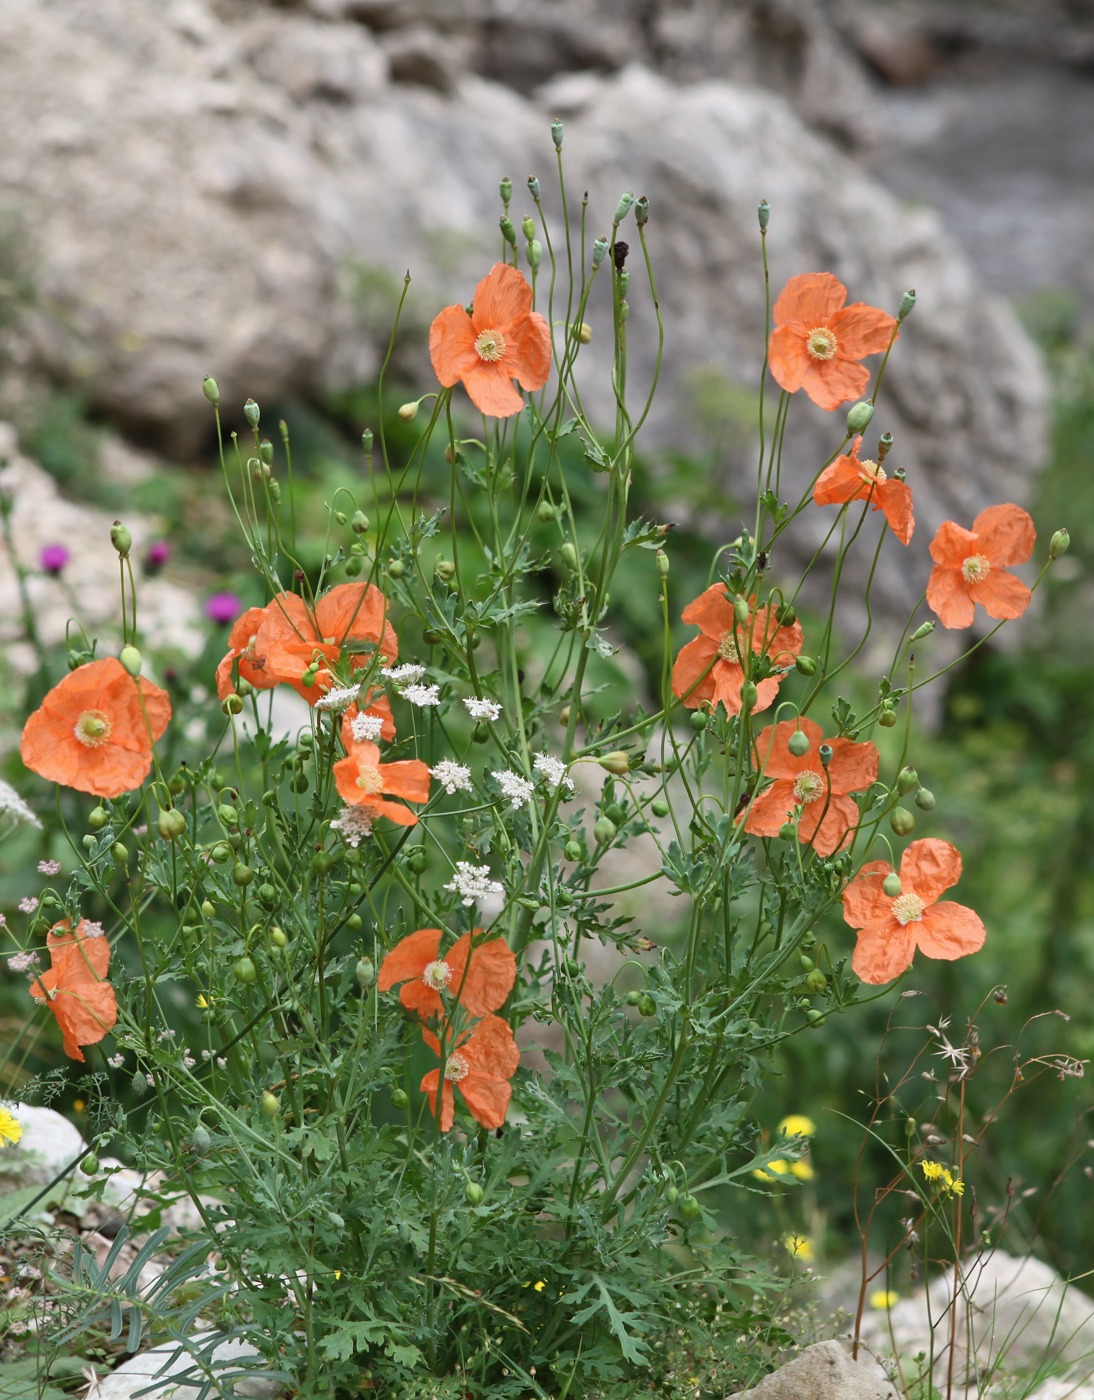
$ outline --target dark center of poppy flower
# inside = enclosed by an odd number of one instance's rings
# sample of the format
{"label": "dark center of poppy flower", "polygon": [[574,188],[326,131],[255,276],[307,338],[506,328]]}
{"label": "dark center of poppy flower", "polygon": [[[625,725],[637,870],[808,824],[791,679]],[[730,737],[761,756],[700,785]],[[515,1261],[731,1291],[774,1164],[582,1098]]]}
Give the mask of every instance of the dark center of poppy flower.
{"label": "dark center of poppy flower", "polygon": [[733,633],[727,633],[723,638],[718,647],[717,654],[720,659],[740,665],[740,653]]}
{"label": "dark center of poppy flower", "polygon": [[444,1075],[445,1079],[458,1084],[467,1077],[470,1068],[464,1056],[458,1052],[454,1052],[449,1055],[446,1063]]}
{"label": "dark center of poppy flower", "polygon": [[806,349],[811,358],[820,361],[827,361],[835,356],[838,344],[836,337],[829,327],[822,326],[811,329],[806,336]]}
{"label": "dark center of poppy flower", "polygon": [[452,973],[451,969],[445,961],[438,959],[427,964],[421,978],[432,991],[439,992],[446,990],[451,979]]}
{"label": "dark center of poppy flower", "polygon": [[800,804],[809,804],[822,794],[824,785],[820,775],[813,771],[806,769],[799,773],[793,784],[793,789],[796,801]]}
{"label": "dark center of poppy flower", "polygon": [[383,792],[383,780],[377,765],[360,765],[356,784],[368,795],[375,795]]}
{"label": "dark center of poppy flower", "polygon": [[500,362],[506,354],[506,343],[502,334],[497,329],[485,329],[479,333],[474,342],[474,348],[482,360],[491,363]]}
{"label": "dark center of poppy flower", "polygon": [[105,713],[98,710],[89,710],[81,714],[74,728],[74,736],[82,746],[93,749],[108,743],[112,729],[112,723]]}
{"label": "dark center of poppy flower", "polygon": [[906,892],[893,901],[891,908],[892,917],[902,926],[908,923],[922,920],[925,908],[925,903],[923,899],[913,892]]}
{"label": "dark center of poppy flower", "polygon": [[962,578],[969,584],[976,584],[985,580],[991,570],[991,564],[987,557],[982,554],[968,556],[963,562],[961,568]]}

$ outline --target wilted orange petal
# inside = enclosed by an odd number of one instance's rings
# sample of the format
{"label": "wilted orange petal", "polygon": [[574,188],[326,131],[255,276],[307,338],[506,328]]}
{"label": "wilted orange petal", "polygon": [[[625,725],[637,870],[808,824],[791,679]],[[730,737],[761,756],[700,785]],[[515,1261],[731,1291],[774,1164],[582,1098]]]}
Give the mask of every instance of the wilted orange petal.
{"label": "wilted orange petal", "polygon": [[973,910],[952,901],[942,901],[927,909],[921,922],[907,927],[914,928],[916,941],[921,951],[928,956],[942,960],[955,960],[978,951],[985,943],[986,931],[980,918]]}
{"label": "wilted orange petal", "polygon": [[1035,543],[1036,533],[1032,518],[1024,509],[1008,503],[985,508],[975,519],[972,529],[978,540],[978,552],[984,553],[995,567],[1022,563],[1029,559]]}

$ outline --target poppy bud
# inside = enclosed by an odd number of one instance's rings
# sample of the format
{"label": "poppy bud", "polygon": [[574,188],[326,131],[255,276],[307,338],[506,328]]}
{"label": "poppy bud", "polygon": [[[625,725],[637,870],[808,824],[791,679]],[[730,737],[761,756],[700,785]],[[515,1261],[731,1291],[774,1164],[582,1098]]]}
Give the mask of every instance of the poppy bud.
{"label": "poppy bud", "polygon": [[651,811],[653,815],[659,818],[664,818],[670,813],[670,805],[665,799],[657,798],[651,804]]}
{"label": "poppy bud", "polygon": [[260,1105],[263,1113],[267,1116],[271,1118],[275,1117],[279,1111],[279,1099],[270,1091],[268,1090],[263,1092],[260,1099]]}
{"label": "poppy bud", "polygon": [[770,215],[770,207],[769,203],[766,199],[762,199],[759,204],[757,210],[758,220],[761,233],[765,233],[768,226]]}
{"label": "poppy bud", "polygon": [[99,804],[88,813],[87,824],[94,831],[102,830],[109,823],[109,812]]}
{"label": "poppy bud", "polygon": [[785,626],[792,626],[797,620],[797,616],[796,609],[790,604],[784,604],[778,610],[776,614],[776,618],[780,627]]}
{"label": "poppy bud", "polygon": [[915,829],[915,819],[914,814],[905,808],[896,807],[890,815],[890,827],[896,835],[902,837],[910,835]]}
{"label": "poppy bud", "polygon": [[878,464],[883,463],[893,445],[894,441],[892,433],[887,431],[879,437],[878,456]]}
{"label": "poppy bud", "polygon": [[510,218],[504,214],[499,221],[499,226],[504,239],[515,249],[517,245],[515,226]]}
{"label": "poppy bud", "polygon": [[733,610],[736,623],[740,626],[744,626],[748,623],[750,615],[750,610],[748,600],[742,597],[738,597],[734,599]]}
{"label": "poppy bud", "polygon": [[215,907],[212,902],[207,899],[202,902],[200,908],[200,912],[205,919],[211,918],[215,912]]}
{"label": "poppy bud", "polygon": [[829,742],[824,742],[819,745],[818,752],[818,756],[823,767],[827,768],[831,761],[833,754],[833,747]]}
{"label": "poppy bud", "polygon": [[613,218],[613,222],[617,224],[621,223],[635,202],[635,196],[630,192],[625,192],[621,197],[617,205]]}
{"label": "poppy bud", "polygon": [[648,992],[641,992],[637,1004],[639,1012],[643,1017],[650,1018],[655,1016],[657,1011],[656,1001],[652,995]]}
{"label": "poppy bud", "polygon": [[807,990],[812,994],[821,994],[827,989],[828,983],[826,975],[819,969],[813,969],[807,975],[805,979],[805,985]]}
{"label": "poppy bud", "polygon": [[935,796],[931,790],[921,787],[917,791],[914,798],[915,805],[922,810],[927,811],[933,810],[936,804]]}
{"label": "poppy bud", "polygon": [[904,796],[918,786],[918,775],[915,769],[910,767],[903,767],[898,773],[895,786],[898,794]]}
{"label": "poppy bud", "polygon": [[466,1183],[464,1195],[468,1204],[475,1206],[479,1205],[484,1198],[484,1191],[481,1185],[472,1181]]}
{"label": "poppy bud", "polygon": [[526,246],[526,257],[529,265],[533,271],[538,269],[542,261],[543,250],[541,241],[537,239],[530,239]]}
{"label": "poppy bud", "polygon": [[185,833],[187,823],[184,815],[176,808],[169,808],[160,813],[157,820],[157,829],[161,838],[167,841],[173,841]]}
{"label": "poppy bud", "polygon": [[671,1204],[675,1204],[678,1200],[680,1195],[679,1190],[674,1184],[670,1184],[666,1189],[665,1193],[667,1201]]}
{"label": "poppy bud", "polygon": [[248,398],[243,405],[243,414],[248,425],[253,429],[257,429],[260,421],[260,408],[256,401],[252,398]]}
{"label": "poppy bud", "polygon": [[363,512],[358,510],[353,513],[350,523],[350,527],[353,533],[360,535],[365,533],[369,530],[370,524],[369,517]]}
{"label": "poppy bud", "polygon": [[589,344],[593,337],[592,327],[586,322],[580,322],[576,329],[576,335],[580,344]]}
{"label": "poppy bud", "polygon": [[560,119],[554,119],[551,124],[551,132],[552,138],[556,151],[561,151],[563,142],[564,126]]}
{"label": "poppy bud", "polygon": [[257,975],[257,969],[253,960],[248,955],[239,959],[234,966],[233,971],[236,980],[244,984],[249,984],[255,982]]}
{"label": "poppy bud", "polygon": [[801,674],[807,676],[811,676],[815,674],[817,669],[817,663],[812,657],[805,655],[800,655],[795,658],[795,669]]}
{"label": "poppy bud", "polygon": [[203,393],[207,400],[216,408],[219,404],[219,387],[216,379],[211,376],[206,376],[203,381]]}
{"label": "poppy bud", "polygon": [[567,541],[562,544],[559,551],[560,557],[568,569],[572,572],[576,572],[578,565],[578,557],[576,549],[572,542]]}
{"label": "poppy bud", "polygon": [[688,1219],[695,1219],[699,1217],[701,1213],[701,1208],[698,1201],[691,1195],[689,1194],[684,1196],[680,1202],[680,1211],[683,1216]]}
{"label": "poppy bud", "polygon": [[912,289],[905,292],[902,296],[899,304],[898,313],[898,321],[902,322],[913,310],[917,301],[916,291]]}
{"label": "poppy bud", "polygon": [[318,669],[318,664],[313,662],[301,675],[301,683],[306,687],[310,688],[316,684]]}
{"label": "poppy bud", "polygon": [[741,684],[740,693],[741,703],[743,709],[750,710],[755,706],[758,698],[758,689],[754,682],[746,681]]}
{"label": "poppy bud", "polygon": [[352,556],[345,561],[344,568],[347,575],[351,577],[356,577],[361,573],[363,565],[361,558],[358,556]]}
{"label": "poppy bud", "polygon": [[371,429],[367,429],[362,432],[361,442],[363,450],[367,456],[371,454],[373,448],[374,436]]}
{"label": "poppy bud", "polygon": [[393,1106],[397,1109],[404,1109],[408,1106],[410,1101],[407,1093],[402,1088],[396,1088],[392,1090],[391,1099]]}
{"label": "poppy bud", "polygon": [[503,177],[499,183],[499,195],[504,205],[508,207],[510,201],[512,196],[512,180],[508,177]]}
{"label": "poppy bud", "polygon": [[932,619],[923,623],[912,635],[910,639],[913,643],[923,639],[931,634],[935,629],[936,624]]}
{"label": "poppy bud", "polygon": [[111,543],[121,558],[128,558],[132,545],[132,539],[130,531],[121,522],[116,520],[111,527],[110,532]]}
{"label": "poppy bud", "polygon": [[592,251],[592,263],[594,268],[597,268],[603,261],[607,254],[609,246],[608,240],[602,237],[599,237],[594,240]]}
{"label": "poppy bud", "polygon": [[581,859],[583,854],[583,849],[580,843],[575,840],[571,840],[566,843],[564,849],[564,856],[568,861],[575,862]]}
{"label": "poppy bud", "polygon": [[598,844],[606,844],[614,838],[617,830],[615,824],[605,816],[599,816],[594,825],[594,835]]}
{"label": "poppy bud", "polygon": [[617,749],[597,759],[600,766],[610,773],[616,776],[625,776],[630,770],[630,762],[626,753]]}
{"label": "poppy bud", "polygon": [[802,757],[810,751],[810,741],[808,735],[803,731],[798,729],[790,737],[788,743],[789,752],[796,757]]}
{"label": "poppy bud", "polygon": [[823,1013],[815,1008],[810,1008],[805,1012],[807,1022],[812,1026],[820,1028],[825,1022],[825,1017]]}
{"label": "poppy bud", "polygon": [[322,850],[317,852],[312,862],[313,868],[318,875],[323,876],[330,872],[334,864],[334,856],[328,851]]}
{"label": "poppy bud", "polygon": [[254,872],[245,862],[238,862],[233,866],[232,876],[232,880],[238,887],[243,888],[249,885],[254,880]]}
{"label": "poppy bud", "polygon": [[655,562],[659,575],[663,578],[667,577],[670,571],[670,562],[668,557],[664,550],[658,549],[655,555]]}
{"label": "poppy bud", "polygon": [[420,874],[424,872],[429,862],[428,852],[424,846],[415,846],[409,852],[406,859],[407,868],[414,874]]}
{"label": "poppy bud", "polygon": [[692,712],[690,720],[691,727],[695,730],[700,732],[705,731],[708,726],[709,716],[707,711],[701,709],[697,709]]}
{"label": "poppy bud", "polygon": [[530,175],[527,180],[527,184],[529,192],[534,201],[538,203],[540,199],[541,189],[539,178]]}
{"label": "poppy bud", "polygon": [[795,823],[788,821],[781,826],[778,834],[781,839],[788,841],[796,839],[797,835],[797,828]]}
{"label": "poppy bud", "polygon": [[356,964],[355,975],[358,986],[363,991],[367,991],[373,984],[375,980],[375,967],[371,958],[361,957]]}
{"label": "poppy bud", "polygon": [[398,415],[403,422],[411,422],[417,415],[419,406],[417,401],[410,401],[401,405],[398,411]]}
{"label": "poppy bud", "polygon": [[879,727],[886,728],[891,728],[895,726],[897,722],[897,717],[895,708],[892,704],[887,702],[881,706],[878,714],[877,721]]}
{"label": "poppy bud", "polygon": [[900,896],[903,888],[900,876],[895,872],[891,872],[884,879],[882,883],[882,889],[887,898],[896,898]]}
{"label": "poppy bud", "polygon": [[809,972],[813,970],[815,965],[813,959],[803,954],[799,958],[799,962],[801,969],[805,972]]}
{"label": "poppy bud", "polygon": [[1049,558],[1052,562],[1067,552],[1070,544],[1070,538],[1068,529],[1064,528],[1056,531],[1051,538],[1049,548]]}
{"label": "poppy bud", "polygon": [[116,842],[112,847],[111,852],[112,856],[116,863],[123,865],[127,864],[129,857],[129,853],[126,847],[120,842]]}
{"label": "poppy bud", "polygon": [[854,434],[861,434],[869,424],[874,414],[874,404],[867,399],[854,404],[847,414],[846,422],[848,432]]}
{"label": "poppy bud", "polygon": [[406,569],[405,564],[400,559],[394,559],[387,565],[387,572],[389,576],[395,579],[400,579],[405,576]]}
{"label": "poppy bud", "polygon": [[97,1158],[94,1154],[89,1152],[83,1158],[80,1163],[80,1171],[87,1176],[92,1176],[96,1174],[99,1169],[99,1162]]}
{"label": "poppy bud", "polygon": [[232,692],[227,695],[220,705],[223,713],[228,716],[237,715],[242,711],[243,705],[243,699],[239,694]]}
{"label": "poppy bud", "polygon": [[82,843],[85,849],[90,852],[94,850],[97,844],[97,838],[91,833],[86,833],[82,838]]}
{"label": "poppy bud", "polygon": [[636,223],[640,228],[645,226],[648,221],[649,215],[649,200],[647,196],[641,194],[635,202],[635,215]]}
{"label": "poppy bud", "polygon": [[438,560],[435,566],[435,572],[437,577],[443,582],[448,583],[455,577],[456,571],[456,566],[454,562],[446,559]]}

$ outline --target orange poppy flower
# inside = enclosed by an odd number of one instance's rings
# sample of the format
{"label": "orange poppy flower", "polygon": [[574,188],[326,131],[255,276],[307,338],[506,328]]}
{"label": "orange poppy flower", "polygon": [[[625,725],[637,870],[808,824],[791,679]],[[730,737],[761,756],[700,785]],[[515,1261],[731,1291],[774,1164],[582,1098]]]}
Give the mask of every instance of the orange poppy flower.
{"label": "orange poppy flower", "polygon": [[526,391],[542,389],[550,373],[551,343],[549,326],[543,316],[531,310],[534,292],[522,274],[513,266],[498,262],[476,287],[471,313],[457,304],[443,309],[431,324],[429,342],[432,365],[442,386],[449,387],[461,380],[476,408],[489,417],[508,417],[521,411],[524,402],[511,383],[515,378]]}
{"label": "orange poppy flower", "polygon": [[[229,651],[217,668],[217,695],[223,700],[232,690],[233,662],[240,676],[262,690],[286,682],[313,704],[332,686],[339,683],[325,664],[334,665],[346,650],[354,669],[367,665],[375,649],[391,661],[399,654],[395,631],[387,620],[388,602],[381,590],[368,583],[339,584],[320,597],[313,609],[298,594],[282,592],[263,608],[250,608],[234,625],[229,635]],[[316,660],[321,664],[314,684],[307,686],[300,679]]]}
{"label": "orange poppy flower", "polygon": [[950,521],[940,525],[929,550],[935,564],[926,591],[928,605],[947,629],[963,628],[972,625],[977,602],[994,619],[1017,619],[1032,600],[1030,589],[1006,569],[1007,565],[1025,562],[1031,555],[1036,536],[1032,519],[1027,512],[1011,503],[988,507],[977,516],[970,531]]}
{"label": "orange poppy flower", "polygon": [[172,715],[168,694],[147,679],[132,677],[116,658],[103,658],[78,667],[55,686],[26,722],[19,747],[24,764],[39,775],[62,786],[109,799],[138,788],[149,773],[152,762],[152,744],[162,736]]}
{"label": "orange poppy flower", "polygon": [[401,803],[384,801],[382,795],[387,794],[414,802],[428,801],[431,775],[427,764],[420,760],[407,760],[384,764],[380,764],[380,750],[373,741],[354,744],[352,752],[334,764],[333,773],[337,789],[344,802],[350,805],[366,807],[373,816],[385,816],[400,825],[409,826],[417,823],[418,817]]}
{"label": "orange poppy flower", "polygon": [[419,930],[402,939],[384,958],[376,984],[383,993],[401,982],[400,1002],[425,1021],[443,1017],[449,1000],[455,1003],[471,1016],[482,1017],[501,1008],[512,989],[516,975],[516,958],[503,938],[472,942],[482,929],[463,934],[441,958],[439,952],[442,934],[440,929],[429,928]]}
{"label": "orange poppy flower", "polygon": [[[774,837],[798,809],[798,841],[812,845],[819,855],[827,857],[848,844],[860,819],[860,808],[849,794],[866,790],[878,779],[879,754],[871,742],[858,743],[842,737],[824,741],[822,728],[811,719],[790,720],[765,728],[756,739],[755,765],[772,783],[751,801],[744,829],[753,835]],[[809,749],[798,757],[788,747],[792,735],[799,730],[809,739]],[[820,744],[827,743],[833,752],[826,767],[820,760]]]}
{"label": "orange poppy flower", "polygon": [[[751,612],[747,621],[739,623],[724,585],[718,582],[686,606],[681,615],[683,622],[700,627],[701,635],[682,648],[673,667],[672,691],[691,710],[708,703],[712,708],[722,703],[730,715],[741,711],[740,689],[747,677],[740,661],[741,652],[751,650],[756,656],[766,655],[774,666],[789,667],[804,645],[800,623],[779,627],[773,607],[756,608],[754,598],[749,600]],[[754,712],[766,709],[775,699],[783,677],[775,675],[758,681]]]}
{"label": "orange poppy flower", "polygon": [[909,545],[914,529],[913,500],[911,490],[905,482],[887,477],[885,470],[872,459],[860,460],[857,455],[862,439],[856,436],[848,454],[840,456],[820,474],[813,488],[813,501],[819,505],[844,505],[856,500],[873,500],[872,510],[882,510],[894,535],[905,545]]}
{"label": "orange poppy flower", "polygon": [[[502,1127],[511,1098],[510,1080],[519,1063],[519,1051],[509,1025],[499,1017],[488,1014],[468,1031],[454,1038],[445,1057],[440,1123],[442,1132],[450,1131],[454,1117],[453,1085],[458,1087],[472,1115],[484,1128],[493,1129]],[[440,1071],[439,1067],[423,1076],[420,1088],[428,1096],[432,1111],[436,1114]],[[440,1043],[435,1035],[423,1029],[423,1038],[436,1055],[440,1056]]]}
{"label": "orange poppy flower", "polygon": [[82,920],[74,933],[67,919],[55,925],[47,936],[47,948],[51,957],[51,966],[29,987],[32,997],[47,1004],[62,1031],[64,1052],[70,1057],[82,1062],[86,1059],[80,1047],[100,1042],[117,1022],[117,1008],[114,989],[106,979],[111,955],[109,940],[100,932],[91,934],[86,920]]}
{"label": "orange poppy flower", "polygon": [[891,315],[862,303],[845,306],[847,289],[830,273],[800,275],[791,278],[773,306],[774,329],[769,339],[768,358],[772,377],[781,388],[791,393],[801,389],[821,408],[832,411],[847,400],[860,398],[870,381],[870,372],[858,362],[866,356],[885,351],[897,334],[897,322]]}
{"label": "orange poppy flower", "polygon": [[885,860],[865,865],[843,893],[843,911],[846,922],[859,931],[851,966],[865,983],[879,985],[888,982],[911,966],[916,948],[932,959],[955,960],[979,950],[986,938],[984,924],[971,909],[950,901],[938,902],[939,896],[957,882],[962,872],[962,859],[956,848],[944,840],[929,838],[912,842],[903,853],[899,873],[902,889],[898,896],[887,895],[881,886],[894,869]]}

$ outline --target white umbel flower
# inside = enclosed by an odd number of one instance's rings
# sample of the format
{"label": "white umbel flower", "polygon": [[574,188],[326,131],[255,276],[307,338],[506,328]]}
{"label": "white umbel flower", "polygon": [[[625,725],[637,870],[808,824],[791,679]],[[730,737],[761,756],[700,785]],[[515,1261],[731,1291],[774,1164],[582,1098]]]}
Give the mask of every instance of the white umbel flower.
{"label": "white umbel flower", "polygon": [[512,808],[518,809],[527,803],[534,795],[534,785],[524,777],[510,770],[492,771],[491,775],[495,780],[501,789],[504,796],[509,799]]}
{"label": "white umbel flower", "polygon": [[489,896],[504,893],[502,884],[489,878],[489,866],[474,866],[468,862],[457,861],[453,880],[443,887],[458,894],[464,906],[469,907],[477,901]]}
{"label": "white umbel flower", "polygon": [[495,721],[499,718],[502,708],[500,703],[487,699],[476,697],[466,697],[463,701],[473,719],[480,720]]}
{"label": "white umbel flower", "polygon": [[447,794],[451,795],[458,791],[465,791],[470,792],[472,788],[470,769],[451,760],[445,759],[440,761],[430,770],[431,774],[444,788]]}

